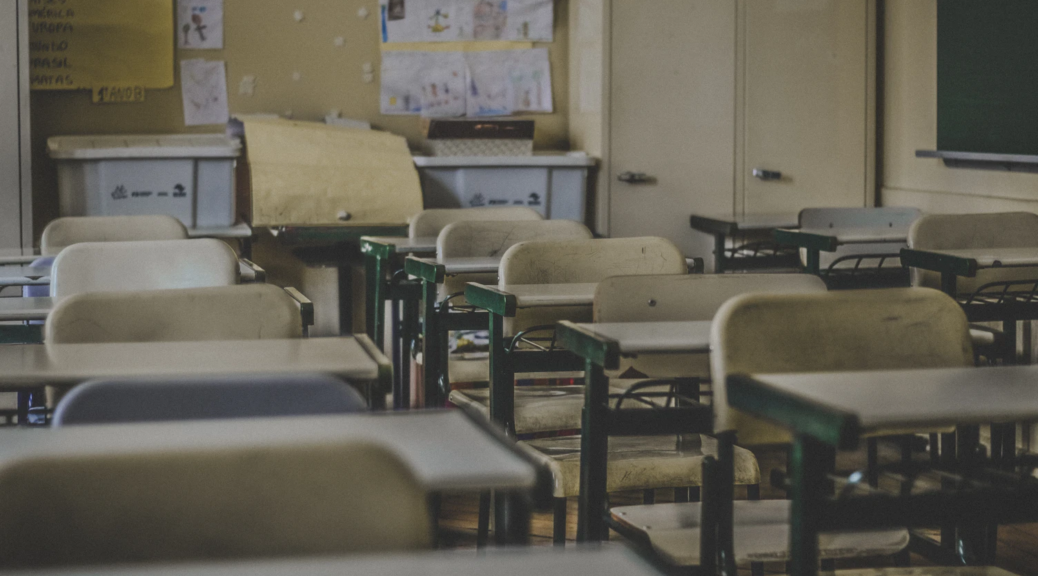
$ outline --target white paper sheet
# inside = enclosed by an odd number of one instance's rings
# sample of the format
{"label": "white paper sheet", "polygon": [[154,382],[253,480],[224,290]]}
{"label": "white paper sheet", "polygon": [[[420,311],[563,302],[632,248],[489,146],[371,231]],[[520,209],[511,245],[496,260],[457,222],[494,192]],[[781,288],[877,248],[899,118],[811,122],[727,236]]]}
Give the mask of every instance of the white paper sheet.
{"label": "white paper sheet", "polygon": [[547,49],[476,52],[466,54],[469,74],[469,88],[466,107],[468,116],[490,116],[507,115],[519,112],[536,112],[549,113],[553,111],[551,72]]}
{"label": "white paper sheet", "polygon": [[550,63],[547,49],[473,52],[416,52],[412,51],[382,52],[382,89],[381,110],[383,114],[401,115],[417,114],[429,117],[478,116],[497,116],[523,112],[553,112],[553,107]]}
{"label": "white paper sheet", "polygon": [[178,16],[177,23],[177,31],[178,45],[179,49],[223,49],[223,0],[178,0],[177,7]]}
{"label": "white paper sheet", "polygon": [[456,52],[386,52],[382,54],[382,96],[381,109],[383,114],[420,114],[433,117],[463,116],[466,110],[465,96],[467,75],[465,58],[462,53]]}
{"label": "white paper sheet", "polygon": [[383,43],[484,40],[553,42],[554,8],[553,0],[380,0],[380,24]]}
{"label": "white paper sheet", "polygon": [[229,119],[226,79],[226,70],[224,61],[209,61],[202,59],[181,60],[181,78],[185,125],[190,126],[216,124],[226,124]]}

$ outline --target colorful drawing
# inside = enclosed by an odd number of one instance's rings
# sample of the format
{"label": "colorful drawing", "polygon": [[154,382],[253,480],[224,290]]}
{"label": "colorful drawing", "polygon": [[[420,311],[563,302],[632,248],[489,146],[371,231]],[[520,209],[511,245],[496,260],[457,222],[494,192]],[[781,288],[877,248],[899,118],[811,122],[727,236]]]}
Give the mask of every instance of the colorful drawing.
{"label": "colorful drawing", "polygon": [[178,0],[178,20],[181,36],[178,41],[180,48],[189,49],[223,49],[223,0]]}
{"label": "colorful drawing", "polygon": [[429,19],[433,21],[429,28],[434,34],[440,34],[451,28],[451,25],[441,23],[441,19],[445,20],[449,19],[449,14],[439,9],[436,9],[433,16]]}
{"label": "colorful drawing", "polygon": [[501,40],[506,27],[508,15],[507,10],[507,0],[500,0],[496,2],[492,0],[480,0],[476,5],[473,12],[473,37],[477,40]]}

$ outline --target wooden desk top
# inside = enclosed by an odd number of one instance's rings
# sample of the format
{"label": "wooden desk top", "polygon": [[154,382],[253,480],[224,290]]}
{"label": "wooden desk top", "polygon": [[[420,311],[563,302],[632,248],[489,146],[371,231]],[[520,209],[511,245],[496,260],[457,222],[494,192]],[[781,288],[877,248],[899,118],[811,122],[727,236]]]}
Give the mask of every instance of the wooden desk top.
{"label": "wooden desk top", "polygon": [[928,431],[959,424],[1005,423],[1038,419],[1038,366],[936,369],[769,375],[729,376],[727,383],[728,403],[733,407],[773,421],[785,427],[840,447],[854,448],[862,434],[891,430]]}
{"label": "wooden desk top", "polygon": [[89,379],[129,377],[254,374],[325,373],[356,382],[376,381],[380,375],[380,365],[357,339],[350,337],[277,340],[131,343],[71,344],[0,346],[0,391],[38,385],[73,386]]}

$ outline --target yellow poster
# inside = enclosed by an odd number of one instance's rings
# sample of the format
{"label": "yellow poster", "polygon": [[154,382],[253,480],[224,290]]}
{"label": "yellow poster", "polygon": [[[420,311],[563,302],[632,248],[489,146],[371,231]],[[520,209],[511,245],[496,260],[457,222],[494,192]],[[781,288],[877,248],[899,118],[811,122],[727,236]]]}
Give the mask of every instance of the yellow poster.
{"label": "yellow poster", "polygon": [[86,89],[134,93],[134,89],[150,89],[171,88],[174,83],[174,27],[173,0],[29,0],[31,85],[33,89],[48,90]]}

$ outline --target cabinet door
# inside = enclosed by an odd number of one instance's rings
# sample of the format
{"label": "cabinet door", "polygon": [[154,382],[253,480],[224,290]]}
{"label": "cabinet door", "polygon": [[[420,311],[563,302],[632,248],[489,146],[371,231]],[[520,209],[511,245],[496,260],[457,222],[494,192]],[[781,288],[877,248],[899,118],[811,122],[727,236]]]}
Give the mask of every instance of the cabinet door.
{"label": "cabinet door", "polygon": [[[867,0],[752,0],[745,3],[745,88],[744,197],[746,213],[795,212],[804,207],[862,206],[868,202],[874,153],[870,125],[874,122],[869,94],[872,89],[870,41],[872,10]],[[781,173],[780,179],[761,179],[752,175],[754,168]]]}
{"label": "cabinet door", "polygon": [[[658,236],[670,238],[690,256],[708,256],[713,249],[709,236],[693,234],[688,221],[690,213],[731,214],[734,204],[735,41],[736,5],[735,1],[699,0],[612,0],[611,17],[611,69],[609,146],[610,232],[611,237]],[[631,174],[645,174],[643,182]]]}

